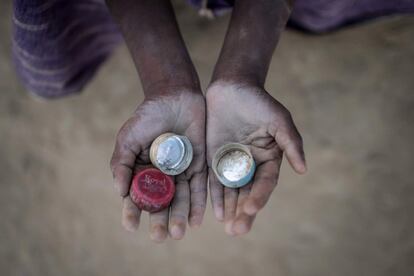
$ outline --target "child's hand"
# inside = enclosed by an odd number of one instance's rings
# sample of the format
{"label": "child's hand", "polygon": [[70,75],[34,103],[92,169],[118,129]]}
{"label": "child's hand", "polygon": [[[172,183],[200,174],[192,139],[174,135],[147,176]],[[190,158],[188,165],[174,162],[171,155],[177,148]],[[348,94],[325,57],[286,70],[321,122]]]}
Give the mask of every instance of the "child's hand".
{"label": "child's hand", "polygon": [[[305,173],[306,167],[301,136],[295,126],[288,110],[260,87],[244,84],[217,82],[209,86],[206,94],[207,108],[207,158],[209,166],[209,184],[212,203],[215,215],[218,220],[225,220],[225,231],[231,235],[240,235],[248,232],[258,211],[264,207],[278,181],[279,171],[284,151],[288,160],[295,171],[299,173]],[[254,178],[250,184],[239,189],[228,188],[221,185],[215,176],[211,166],[212,156],[219,147],[230,142],[238,142],[249,146],[254,157],[257,166]]]}
{"label": "child's hand", "polygon": [[184,235],[188,219],[189,226],[199,226],[202,221],[206,203],[206,177],[205,154],[205,99],[199,91],[178,90],[180,91],[170,92],[160,95],[148,97],[136,110],[134,114],[122,127],[118,134],[115,148],[111,162],[111,167],[114,177],[115,185],[123,199],[124,203],[122,221],[126,229],[134,231],[138,228],[141,212],[130,199],[129,190],[134,170],[138,166],[150,164],[149,155],[149,149],[153,140],[165,132],[171,132],[188,137],[192,144],[194,152],[193,160],[189,168],[183,173],[175,177],[176,192],[170,209],[166,209],[159,212],[150,214],[150,231],[151,239],[160,242],[166,239],[168,232],[173,239],[181,239]]}

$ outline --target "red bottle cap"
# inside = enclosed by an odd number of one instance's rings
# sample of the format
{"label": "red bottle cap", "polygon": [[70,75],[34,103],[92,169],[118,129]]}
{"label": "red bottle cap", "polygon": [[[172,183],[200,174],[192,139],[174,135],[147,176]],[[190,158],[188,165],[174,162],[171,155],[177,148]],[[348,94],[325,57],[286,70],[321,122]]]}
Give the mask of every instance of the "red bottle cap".
{"label": "red bottle cap", "polygon": [[174,183],[173,178],[163,173],[159,170],[155,168],[148,168],[140,171],[134,176],[131,187],[130,193],[132,201],[141,209],[150,212],[156,212],[168,207],[174,195],[175,191],[175,187]]}

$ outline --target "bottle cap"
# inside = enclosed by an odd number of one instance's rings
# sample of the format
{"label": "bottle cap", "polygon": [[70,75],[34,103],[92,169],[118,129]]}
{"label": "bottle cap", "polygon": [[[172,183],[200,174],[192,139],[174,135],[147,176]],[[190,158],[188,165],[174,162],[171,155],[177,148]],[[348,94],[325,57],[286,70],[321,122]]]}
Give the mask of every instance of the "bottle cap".
{"label": "bottle cap", "polygon": [[165,133],[155,139],[152,144],[150,148],[150,159],[153,165],[159,169],[164,173],[170,175],[177,175],[185,171],[191,163],[193,155],[193,151],[192,146],[189,140],[186,136],[182,136],[171,133]]}
{"label": "bottle cap", "polygon": [[250,182],[254,175],[255,169],[255,163],[252,155],[248,147],[242,144],[236,143],[231,143],[224,145],[218,149],[213,157],[212,163],[212,167],[215,174],[219,181],[225,186],[231,188],[239,188],[245,185]]}
{"label": "bottle cap", "polygon": [[156,212],[168,207],[171,201],[174,196],[175,190],[175,186],[172,177],[166,175],[159,170],[155,168],[147,168],[140,171],[134,176],[131,187],[130,191],[130,195],[132,200],[140,209],[145,210],[149,212]]}

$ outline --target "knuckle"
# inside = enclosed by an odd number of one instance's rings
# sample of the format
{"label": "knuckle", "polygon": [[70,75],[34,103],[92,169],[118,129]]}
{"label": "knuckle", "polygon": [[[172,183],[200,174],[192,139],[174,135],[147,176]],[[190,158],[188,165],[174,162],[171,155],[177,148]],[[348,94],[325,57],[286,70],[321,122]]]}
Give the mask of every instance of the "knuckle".
{"label": "knuckle", "polygon": [[186,193],[176,193],[173,200],[174,204],[178,205],[179,206],[185,206],[188,204],[186,204],[189,200],[189,195]]}
{"label": "knuckle", "polygon": [[205,201],[202,201],[198,202],[192,202],[191,205],[191,212],[193,215],[196,214],[200,214],[204,213],[205,207],[206,207],[206,203]]}
{"label": "knuckle", "polygon": [[195,195],[196,194],[200,194],[202,196],[207,193],[207,189],[206,185],[190,185],[190,190],[191,194]]}
{"label": "knuckle", "polygon": [[279,131],[277,134],[277,140],[280,145],[285,146],[290,143],[291,140],[289,135],[288,135],[286,131]]}
{"label": "knuckle", "polygon": [[275,180],[274,176],[269,174],[265,174],[263,175],[258,178],[258,182],[263,183],[265,185],[269,184],[273,184],[273,183]]}
{"label": "knuckle", "polygon": [[173,212],[171,216],[171,225],[181,225],[182,227],[183,222],[187,220],[188,214],[188,212],[181,212],[175,211],[177,212]]}
{"label": "knuckle", "polygon": [[199,158],[196,163],[195,163],[188,168],[185,174],[187,180],[188,179],[189,181],[190,178],[197,177],[202,178],[206,176],[207,174],[207,168],[205,164],[205,159],[203,158]]}
{"label": "knuckle", "polygon": [[281,157],[280,150],[277,148],[276,147],[272,148],[269,152],[269,156],[270,160],[277,160],[281,159]]}
{"label": "knuckle", "polygon": [[175,183],[176,189],[179,190],[183,189],[188,185],[188,181],[183,177],[177,177]]}
{"label": "knuckle", "polygon": [[266,201],[266,199],[262,197],[258,198],[254,198],[252,202],[253,205],[257,211],[258,211],[262,210],[265,205]]}

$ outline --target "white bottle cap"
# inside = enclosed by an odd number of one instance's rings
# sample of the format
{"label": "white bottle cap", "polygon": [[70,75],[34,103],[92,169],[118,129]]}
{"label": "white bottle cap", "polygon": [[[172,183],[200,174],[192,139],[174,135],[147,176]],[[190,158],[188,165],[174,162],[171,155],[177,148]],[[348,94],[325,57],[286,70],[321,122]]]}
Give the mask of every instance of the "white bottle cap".
{"label": "white bottle cap", "polygon": [[159,169],[164,173],[168,175],[177,175],[185,171],[191,163],[193,155],[193,151],[192,146],[188,138],[184,136],[177,135],[173,133],[165,133],[155,139],[152,144],[150,148],[150,159],[153,165]]}
{"label": "white bottle cap", "polygon": [[216,152],[213,158],[212,163],[212,168],[215,174],[218,179],[224,186],[232,188],[239,188],[249,183],[254,176],[255,168],[255,163],[252,155],[248,147],[242,144],[236,143],[232,143],[221,146]]}

